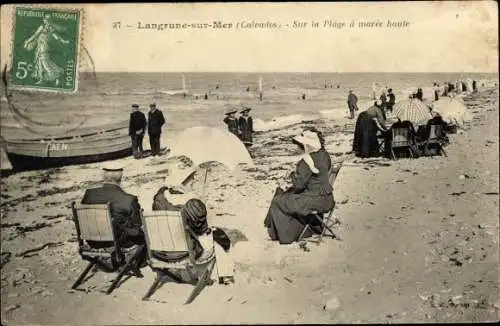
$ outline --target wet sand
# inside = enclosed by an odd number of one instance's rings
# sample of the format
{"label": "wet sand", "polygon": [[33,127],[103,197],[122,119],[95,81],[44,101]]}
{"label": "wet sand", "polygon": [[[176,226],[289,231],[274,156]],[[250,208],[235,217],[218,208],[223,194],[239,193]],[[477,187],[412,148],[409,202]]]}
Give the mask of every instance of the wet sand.
{"label": "wet sand", "polygon": [[[70,201],[80,199],[87,187],[99,184],[102,163],[15,174],[1,179],[1,228],[2,244],[1,295],[2,323],[70,324],[249,323],[371,323],[492,321],[500,318],[498,234],[499,151],[498,91],[486,91],[465,100],[474,116],[469,130],[450,136],[451,144],[446,148],[448,157],[391,160],[383,159],[359,160],[350,154],[354,121],[321,119],[257,134],[253,154],[256,167],[231,174],[222,167],[213,167],[202,190],[203,169],[196,176],[200,194],[204,194],[212,224],[240,230],[249,240],[237,242],[233,250],[236,267],[236,283],[228,286],[214,285],[206,288],[190,306],[182,305],[192,289],[190,285],[168,283],[156,292],[148,303],[140,301],[155,276],[148,267],[143,268],[144,279],[130,278],[109,296],[100,292],[108,287],[115,274],[98,273],[80,287],[88,291],[73,291],[69,288],[86,264],[78,255],[74,224],[70,219]],[[294,146],[288,141],[302,127],[312,123],[324,132],[328,149],[334,160],[345,160],[335,184],[336,215],[343,223],[335,228],[343,241],[327,239],[319,246],[308,244],[309,251],[302,251],[297,244],[282,246],[268,240],[263,221],[276,185],[291,171],[295,163]],[[142,206],[149,209],[155,191],[161,186],[170,162],[163,158],[138,160],[127,158],[121,160],[125,167],[123,186],[125,190],[138,195]],[[43,248],[30,253],[25,251]]]}

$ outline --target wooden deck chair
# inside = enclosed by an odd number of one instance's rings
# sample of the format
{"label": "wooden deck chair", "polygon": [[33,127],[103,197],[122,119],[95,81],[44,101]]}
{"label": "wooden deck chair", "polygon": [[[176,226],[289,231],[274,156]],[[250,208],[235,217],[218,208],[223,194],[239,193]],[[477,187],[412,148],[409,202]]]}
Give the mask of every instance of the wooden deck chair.
{"label": "wooden deck chair", "polygon": [[428,139],[424,142],[424,147],[425,153],[429,153],[429,149],[431,146],[436,147],[437,147],[439,151],[443,153],[444,157],[448,155],[444,149],[444,146],[447,142],[447,137],[446,137],[444,132],[444,128],[442,125],[432,124],[430,125],[429,126],[429,135]]}
{"label": "wooden deck chair", "polygon": [[[319,245],[321,242],[324,235],[328,233],[328,235],[332,237],[332,239],[341,239],[334,232],[331,228],[333,220],[334,215],[333,214],[334,208],[328,212],[324,213],[313,211],[308,217],[312,219],[309,223],[308,222],[299,236],[297,242],[301,242],[304,235],[308,230],[313,230],[311,223],[314,221],[319,223],[323,227],[321,232],[318,237],[316,243]],[[342,166],[340,165],[336,167],[332,166],[329,172],[329,184],[333,187],[337,176]]]}
{"label": "wooden deck chair", "polygon": [[153,211],[146,214],[141,214],[143,223],[143,228],[146,240],[147,248],[147,258],[148,264],[156,274],[155,280],[143,298],[143,300],[148,300],[154,292],[158,289],[169,279],[179,283],[186,283],[186,282],[179,274],[187,271],[189,278],[187,282],[195,286],[185,304],[190,304],[201,292],[206,285],[210,284],[210,278],[215,265],[215,254],[203,261],[197,261],[193,244],[190,234],[192,231],[188,228],[179,211]]}
{"label": "wooden deck chair", "polygon": [[390,146],[390,152],[393,159],[397,159],[394,152],[394,149],[407,149],[411,157],[414,158],[413,148],[411,147],[415,145],[415,141],[414,136],[410,128],[402,127],[392,127],[391,130],[392,134],[392,138]]}
{"label": "wooden deck chair", "polygon": [[[138,277],[142,277],[139,268],[140,260],[144,257],[144,253],[145,246],[135,245],[129,248],[122,248],[117,240],[112,224],[110,207],[109,203],[105,204],[77,204],[73,201],[71,205],[78,238],[79,249],[79,253],[83,259],[89,261],[88,265],[73,285],[71,289],[76,289],[83,282],[85,277],[94,266],[98,266],[105,270],[118,272],[117,276],[113,281],[106,293],[109,294],[115,289],[124,275],[131,273]],[[106,267],[102,260],[110,261],[113,268]],[[94,242],[92,248],[88,243],[88,241]]]}

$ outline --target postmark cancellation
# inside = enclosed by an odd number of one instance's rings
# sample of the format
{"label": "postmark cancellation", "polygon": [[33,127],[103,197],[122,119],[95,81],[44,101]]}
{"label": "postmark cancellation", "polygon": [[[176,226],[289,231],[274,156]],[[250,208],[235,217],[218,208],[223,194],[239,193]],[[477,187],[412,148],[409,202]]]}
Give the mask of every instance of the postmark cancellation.
{"label": "postmark cancellation", "polygon": [[14,11],[13,36],[11,59],[11,66],[10,83],[13,88],[30,90],[64,92],[71,93],[77,91],[78,85],[79,50],[81,41],[83,12],[78,9],[67,9],[32,7],[16,7]]}

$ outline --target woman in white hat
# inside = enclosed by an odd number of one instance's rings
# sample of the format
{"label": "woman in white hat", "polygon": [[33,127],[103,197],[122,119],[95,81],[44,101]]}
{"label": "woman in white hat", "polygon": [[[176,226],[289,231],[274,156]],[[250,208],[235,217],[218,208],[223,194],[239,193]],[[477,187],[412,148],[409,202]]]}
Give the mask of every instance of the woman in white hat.
{"label": "woman in white hat", "polygon": [[181,166],[182,164],[176,165],[173,168],[169,169],[169,173],[165,179],[165,185],[158,190],[153,200],[153,210],[161,210],[180,211],[185,203],[191,198],[190,193],[192,186],[195,170],[188,166]]}
{"label": "woman in white hat", "polygon": [[[304,155],[298,163],[296,167],[296,171],[292,175],[292,180],[293,186],[284,192],[280,187],[276,191],[264,223],[272,240],[276,240],[283,244],[288,244],[296,241],[304,228],[312,211],[323,212],[330,211],[335,205],[332,193],[333,189],[329,182],[329,171],[331,167],[331,159],[324,147],[324,142],[322,133],[313,128],[305,131],[293,139],[304,149]],[[313,233],[305,234],[306,237]]]}

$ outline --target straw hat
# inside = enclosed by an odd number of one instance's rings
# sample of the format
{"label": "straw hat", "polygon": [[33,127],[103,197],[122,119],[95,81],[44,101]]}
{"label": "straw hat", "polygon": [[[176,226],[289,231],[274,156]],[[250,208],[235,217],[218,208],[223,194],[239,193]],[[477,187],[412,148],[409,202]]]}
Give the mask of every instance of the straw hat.
{"label": "straw hat", "polygon": [[191,176],[195,173],[194,169],[190,167],[180,168],[180,166],[179,165],[175,165],[172,169],[169,169],[169,173],[165,179],[165,185],[170,188],[174,188],[179,191],[184,192],[183,183]]}
{"label": "straw hat", "polygon": [[241,113],[247,112],[253,110],[251,108],[247,107],[243,107],[242,111],[241,109],[240,112]]}
{"label": "straw hat", "polygon": [[318,150],[321,149],[321,144],[317,134],[314,132],[307,130],[306,130],[299,135],[293,138],[296,141],[302,144],[303,144],[306,149],[306,152],[313,152]]}
{"label": "straw hat", "polygon": [[233,114],[238,112],[238,110],[232,109],[229,110],[224,114],[227,115]]}

